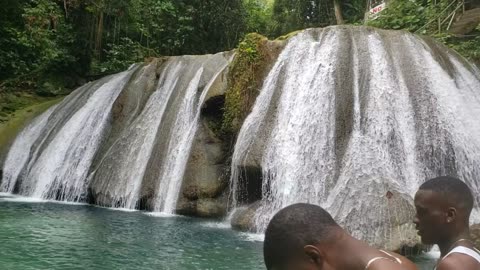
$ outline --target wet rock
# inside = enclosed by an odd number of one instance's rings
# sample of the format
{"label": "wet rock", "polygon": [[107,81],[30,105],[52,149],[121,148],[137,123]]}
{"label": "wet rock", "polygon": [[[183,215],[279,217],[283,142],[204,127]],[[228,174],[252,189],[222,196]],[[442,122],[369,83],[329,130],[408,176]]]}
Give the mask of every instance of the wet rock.
{"label": "wet rock", "polygon": [[197,201],[195,201],[189,200],[185,198],[181,198],[178,202],[176,207],[176,211],[175,211],[177,214],[191,216],[196,215],[197,211]]}
{"label": "wet rock", "polygon": [[199,128],[194,144],[192,148],[192,152],[186,169],[181,195],[187,199],[192,200],[196,200],[200,198],[214,198],[220,195],[224,191],[227,186],[227,183],[225,173],[225,165],[223,164],[225,155],[222,142],[214,136],[214,135],[209,129],[206,123],[202,121],[202,124]]}
{"label": "wet rock", "polygon": [[232,228],[233,228],[240,231],[254,231],[255,227],[254,223],[253,223],[255,215],[255,213],[259,207],[260,207],[261,203],[260,201],[254,203],[247,207],[241,208],[237,208],[234,213],[231,222]]}
{"label": "wet rock", "polygon": [[221,196],[217,198],[207,198],[195,200],[191,200],[184,197],[179,200],[177,204],[176,213],[178,214],[190,216],[195,216],[207,218],[217,218],[225,216],[227,208],[227,200],[226,196]]}
{"label": "wet rock", "polygon": [[213,199],[208,198],[206,199],[200,199],[197,201],[196,214],[197,216],[211,218],[216,218],[220,217],[225,216],[227,207],[226,208],[227,202],[227,200],[223,197],[219,197],[221,198]]}

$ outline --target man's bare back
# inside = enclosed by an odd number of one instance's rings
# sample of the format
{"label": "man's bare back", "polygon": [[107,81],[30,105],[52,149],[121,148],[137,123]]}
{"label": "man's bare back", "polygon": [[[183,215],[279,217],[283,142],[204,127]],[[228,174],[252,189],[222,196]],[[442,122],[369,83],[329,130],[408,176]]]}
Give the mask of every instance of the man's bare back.
{"label": "man's bare back", "polygon": [[[383,255],[382,257],[386,259],[379,260],[374,263],[373,263],[366,269],[364,270],[383,270],[387,269],[392,270],[417,270],[417,269],[416,265],[411,262],[410,260],[403,256],[399,254],[393,252],[389,252],[387,253],[396,258],[393,260],[388,258],[388,256]],[[378,254],[381,255],[383,254]]]}

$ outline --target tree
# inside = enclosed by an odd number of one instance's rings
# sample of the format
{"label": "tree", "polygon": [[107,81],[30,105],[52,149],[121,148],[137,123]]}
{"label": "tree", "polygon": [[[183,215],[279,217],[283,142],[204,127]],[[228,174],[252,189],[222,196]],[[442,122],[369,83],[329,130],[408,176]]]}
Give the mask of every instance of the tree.
{"label": "tree", "polygon": [[244,7],[246,14],[245,25],[247,33],[255,32],[267,36],[272,37],[272,33],[274,29],[274,25],[272,19],[273,5],[273,1],[257,0],[244,0]]}
{"label": "tree", "polygon": [[333,0],[334,4],[335,13],[336,21],[338,25],[341,25],[345,23],[343,17],[342,12],[342,8],[340,3],[339,0]]}
{"label": "tree", "polygon": [[334,23],[333,4],[330,0],[311,0],[307,1],[303,0],[276,0],[273,7],[273,19],[275,22],[275,35],[282,35],[293,31],[312,27],[322,27],[330,25]]}

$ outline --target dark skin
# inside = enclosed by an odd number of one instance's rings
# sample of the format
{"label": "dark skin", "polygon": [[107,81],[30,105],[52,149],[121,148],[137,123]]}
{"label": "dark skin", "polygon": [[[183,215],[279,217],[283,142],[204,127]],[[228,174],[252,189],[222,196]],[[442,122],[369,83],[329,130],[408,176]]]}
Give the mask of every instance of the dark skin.
{"label": "dark skin", "polygon": [[326,243],[305,246],[298,256],[292,259],[285,265],[275,266],[268,270],[364,270],[367,264],[372,258],[378,257],[387,258],[378,260],[371,264],[368,270],[417,270],[416,266],[410,261],[404,257],[394,253],[389,253],[401,260],[402,264],[393,261],[394,259],[382,252],[369,246],[363,242],[354,238],[341,229],[338,229],[333,240]]}
{"label": "dark skin", "polygon": [[[414,220],[417,229],[423,243],[429,245],[438,244],[443,258],[449,251],[458,246],[464,246],[469,248],[473,248],[473,244],[470,240],[469,223],[470,209],[467,209],[451,201],[440,193],[429,190],[419,190],[415,196],[414,200],[417,213]],[[471,257],[463,254],[454,253],[441,260],[440,260],[437,266],[437,270],[476,270],[480,269],[479,263]]]}

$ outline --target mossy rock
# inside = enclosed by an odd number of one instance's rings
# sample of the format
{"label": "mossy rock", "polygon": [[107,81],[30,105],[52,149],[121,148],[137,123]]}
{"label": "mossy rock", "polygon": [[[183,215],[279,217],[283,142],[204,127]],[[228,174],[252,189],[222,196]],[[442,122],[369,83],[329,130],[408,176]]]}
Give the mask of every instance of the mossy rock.
{"label": "mossy rock", "polygon": [[247,34],[236,50],[236,54],[234,59],[229,68],[227,88],[225,98],[225,104],[221,130],[221,134],[234,135],[238,132],[246,117],[250,112],[253,105],[259,93],[265,77],[281,51],[285,43],[281,41],[270,41],[265,37],[256,33]]}

